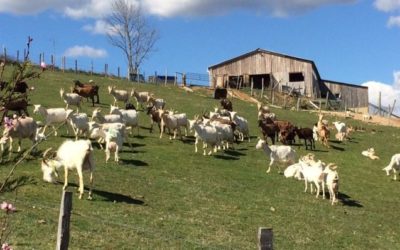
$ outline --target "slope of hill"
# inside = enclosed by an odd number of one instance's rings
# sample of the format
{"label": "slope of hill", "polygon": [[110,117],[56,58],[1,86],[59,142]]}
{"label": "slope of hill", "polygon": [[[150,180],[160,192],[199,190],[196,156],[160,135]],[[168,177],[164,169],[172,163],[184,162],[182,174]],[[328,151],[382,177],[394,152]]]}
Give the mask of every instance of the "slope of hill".
{"label": "slope of hill", "polygon": [[[400,244],[398,225],[394,220],[400,201],[398,197],[399,182],[391,181],[381,169],[388,164],[391,156],[398,151],[397,142],[400,136],[397,128],[383,127],[346,119],[347,124],[364,128],[359,132],[352,133],[351,140],[343,143],[332,140],[330,150],[317,143],[316,157],[326,162],[335,162],[339,167],[340,185],[339,204],[332,206],[327,200],[317,199],[309,193],[304,193],[304,182],[285,178],[274,167],[269,175],[265,173],[269,160],[264,153],[255,149],[258,135],[256,105],[234,99],[233,105],[238,114],[248,119],[250,125],[251,141],[235,144],[233,149],[207,157],[194,153],[194,136],[185,137],[183,141],[177,140],[159,139],[157,127],[153,133],[149,133],[150,120],[144,111],[140,113],[140,133],[130,138],[134,146],[132,150],[125,145],[120,155],[121,164],[105,163],[105,155],[94,142],[96,162],[94,200],[78,200],[78,195],[74,194],[71,228],[70,249],[254,249],[257,245],[256,237],[259,226],[273,227],[274,233],[274,244],[277,249],[396,249]],[[53,249],[56,242],[57,225],[63,177],[61,172],[60,183],[54,185],[43,182],[39,163],[41,159],[35,154],[19,165],[0,201],[6,200],[14,203],[18,210],[11,218],[8,242],[17,249]],[[100,87],[100,107],[104,113],[108,112],[112,99],[106,89],[108,85],[115,85],[119,88],[149,91],[166,100],[168,108],[187,113],[189,117],[211,110],[219,103],[205,90],[198,89],[193,93],[188,93],[178,87],[135,83],[110,78],[92,77]],[[31,103],[52,107],[65,107],[57,91],[62,87],[67,90],[75,79],[87,82],[92,76],[55,72],[45,72],[40,79],[30,82],[36,89],[30,93]],[[273,109],[279,119],[291,121],[297,125],[311,127],[317,120],[317,114],[278,109]],[[62,127],[59,138],[52,136],[38,146],[40,153],[49,147],[57,148],[64,140],[72,137]],[[2,182],[19,156],[13,152],[14,161],[2,163],[0,167],[0,182]],[[373,161],[359,154],[370,147],[374,147],[381,160]],[[295,149],[299,157],[307,153],[301,142],[296,141]],[[71,173],[69,190],[75,190],[77,179]],[[93,109],[85,100],[82,111],[90,114]],[[23,142],[23,148],[27,148],[31,142]],[[34,115],[35,120],[43,120],[40,116]],[[85,184],[89,181],[86,175]]]}

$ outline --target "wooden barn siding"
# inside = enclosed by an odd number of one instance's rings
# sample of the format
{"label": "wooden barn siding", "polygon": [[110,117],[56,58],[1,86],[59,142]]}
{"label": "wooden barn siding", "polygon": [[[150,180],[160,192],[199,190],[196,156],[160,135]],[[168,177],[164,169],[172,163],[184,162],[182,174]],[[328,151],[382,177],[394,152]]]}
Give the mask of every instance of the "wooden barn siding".
{"label": "wooden barn siding", "polygon": [[334,94],[340,93],[343,104],[346,104],[348,108],[368,107],[368,88],[364,88],[353,86],[339,84],[326,81],[324,81],[325,85],[329,88],[333,95]]}
{"label": "wooden barn siding", "polygon": [[[273,78],[277,81],[281,80],[281,84],[287,85],[286,84],[289,80],[289,72],[303,72],[304,76],[304,85],[302,87],[305,94],[313,97],[319,93],[318,88],[318,80],[314,71],[311,63],[289,58],[274,55],[266,53],[258,53],[220,66],[210,70],[210,75],[212,75],[212,81],[213,87],[215,87],[216,77],[221,75],[234,76],[248,74],[248,75],[263,74],[269,74],[272,72]],[[272,60],[272,71],[271,69],[271,59]]]}

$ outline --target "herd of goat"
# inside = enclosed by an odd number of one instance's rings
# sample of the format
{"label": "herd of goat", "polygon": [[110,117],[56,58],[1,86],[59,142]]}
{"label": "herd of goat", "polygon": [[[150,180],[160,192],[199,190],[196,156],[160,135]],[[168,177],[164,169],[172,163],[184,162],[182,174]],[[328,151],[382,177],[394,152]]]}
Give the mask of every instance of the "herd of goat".
{"label": "herd of goat", "polygon": [[[163,98],[156,98],[151,92],[139,92],[134,89],[130,91],[117,89],[113,86],[108,86],[108,93],[115,99],[108,114],[103,114],[101,108],[94,108],[90,119],[87,114],[78,112],[84,98],[91,99],[93,107],[99,100],[99,87],[92,82],[86,84],[75,81],[70,93],[66,93],[64,89],[60,89],[60,96],[65,104],[65,108],[46,108],[41,105],[34,105],[34,113],[40,114],[43,118],[43,122],[38,122],[27,115],[26,106],[7,108],[13,111],[25,110],[25,115],[15,115],[11,118],[6,116],[4,120],[4,130],[0,142],[1,149],[0,162],[2,158],[5,144],[9,140],[9,160],[11,157],[13,140],[18,140],[18,151],[21,151],[21,139],[30,139],[34,144],[40,140],[46,139],[49,135],[45,135],[46,130],[49,126],[53,128],[52,132],[57,136],[57,127],[67,123],[67,133],[71,127],[75,137],[75,141],[67,140],[54,152],[50,149],[45,150],[41,164],[44,180],[48,182],[56,182],[58,176],[57,169],[64,167],[65,173],[64,189],[68,182],[68,170],[76,169],[79,177],[79,190],[81,199],[84,191],[82,171],[90,170],[90,184],[89,198],[91,198],[94,166],[92,140],[96,141],[105,152],[106,163],[110,159],[113,152],[115,161],[119,162],[119,152],[125,142],[132,146],[129,140],[129,135],[135,127],[139,135],[139,113],[136,108],[145,110],[150,117],[151,123],[150,131],[152,134],[154,124],[158,124],[161,139],[168,130],[171,139],[178,135],[182,140],[181,128],[185,129],[185,137],[190,131],[194,131],[195,143],[195,152],[198,152],[198,144],[202,142],[203,155],[210,155],[220,150],[226,150],[232,148],[232,144],[246,139],[250,142],[249,124],[246,119],[233,110],[232,102],[228,99],[220,99],[221,106],[216,108],[211,112],[196,116],[192,121],[184,114],[165,109],[166,103]],[[312,153],[299,158],[298,163],[296,152],[291,145],[295,142],[296,138],[304,140],[306,150],[315,150],[315,142],[319,141],[325,146],[329,148],[330,131],[328,127],[328,123],[321,113],[313,128],[300,128],[288,121],[278,120],[275,114],[270,111],[269,107],[259,103],[257,107],[258,113],[258,124],[263,138],[258,140],[256,149],[262,149],[270,159],[268,174],[274,162],[286,165],[284,176],[304,180],[307,192],[307,184],[311,183],[311,193],[315,184],[317,190],[316,197],[320,196],[320,187],[325,198],[325,185],[327,186],[332,204],[336,203],[339,183],[339,177],[336,165],[332,163],[326,164],[320,160],[317,161]],[[337,132],[335,138],[340,141],[347,140],[352,129],[341,122],[333,122]],[[400,167],[400,153],[392,157],[390,164],[383,169],[389,175],[392,170],[395,180]],[[378,159],[372,147],[361,154],[372,159]],[[120,102],[124,103],[126,109],[121,109],[116,105]],[[136,99],[136,107],[128,101],[132,98]],[[283,145],[274,145],[278,139]],[[268,137],[271,141],[272,145],[267,144]],[[72,106],[76,106],[76,111],[72,110]]]}

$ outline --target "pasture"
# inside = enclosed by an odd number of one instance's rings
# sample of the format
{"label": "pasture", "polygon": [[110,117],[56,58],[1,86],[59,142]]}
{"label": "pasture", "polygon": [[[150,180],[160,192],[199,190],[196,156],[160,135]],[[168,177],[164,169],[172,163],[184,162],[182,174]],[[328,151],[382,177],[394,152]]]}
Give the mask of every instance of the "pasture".
{"label": "pasture", "polygon": [[[317,159],[338,164],[340,178],[339,203],[333,207],[328,201],[303,192],[305,182],[285,178],[273,167],[270,174],[265,173],[269,159],[263,152],[255,149],[257,138],[261,134],[257,126],[257,110],[256,105],[234,99],[233,109],[249,121],[251,140],[234,145],[234,150],[220,151],[213,156],[204,156],[200,153],[194,154],[194,136],[170,141],[167,136],[159,140],[158,128],[149,134],[150,119],[144,112],[140,113],[140,134],[132,136],[133,150],[125,145],[120,156],[120,165],[110,161],[106,165],[104,152],[95,145],[95,167],[93,201],[78,199],[78,194],[74,193],[71,221],[70,249],[255,249],[257,245],[257,231],[260,226],[273,227],[275,249],[396,249],[400,247],[400,232],[396,212],[400,205],[400,182],[391,180],[382,170],[389,162],[392,155],[399,152],[398,142],[400,134],[397,128],[372,125],[351,120],[341,120],[348,124],[362,126],[366,132],[352,132],[351,140],[339,144],[331,134],[331,149],[326,149],[317,141],[315,154]],[[62,170],[59,184],[44,183],[40,169],[40,156],[31,156],[19,166],[1,198],[13,203],[18,211],[11,217],[11,232],[8,241],[15,249],[53,249],[55,245],[63,176]],[[134,87],[140,91],[150,91],[167,102],[166,107],[188,114],[189,119],[205,110],[211,110],[219,103],[203,89],[188,94],[179,87],[148,84],[139,84],[120,80],[48,71],[29,83],[36,88],[30,95],[30,104],[41,104],[47,107],[66,107],[59,95],[59,88],[69,89],[75,78],[85,82],[92,78],[100,87],[100,105],[95,104],[108,114],[113,98],[107,92],[107,85],[115,85],[119,88],[130,89]],[[288,120],[299,126],[312,126],[318,119],[315,113],[273,109],[279,119]],[[59,137],[51,136],[37,147],[41,153],[48,147],[57,148],[65,139],[74,137],[61,128]],[[5,179],[18,155],[15,151],[13,155],[14,161],[2,163],[0,167],[0,183]],[[374,147],[380,160],[373,161],[361,155],[361,151]],[[74,172],[70,177],[68,190],[76,191],[77,179]],[[298,156],[306,155],[304,144],[296,142],[295,148]],[[92,105],[85,100],[81,111],[91,115]],[[24,141],[23,150],[31,145],[31,141]],[[37,120],[43,120],[39,115],[32,115]],[[85,186],[89,180],[85,174]],[[328,117],[331,123],[335,119]]]}

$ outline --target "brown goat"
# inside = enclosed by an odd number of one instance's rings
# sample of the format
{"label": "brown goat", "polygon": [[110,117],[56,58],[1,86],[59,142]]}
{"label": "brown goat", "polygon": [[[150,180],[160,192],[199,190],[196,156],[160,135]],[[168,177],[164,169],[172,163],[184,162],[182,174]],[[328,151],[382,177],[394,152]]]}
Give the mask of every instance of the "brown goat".
{"label": "brown goat", "polygon": [[98,95],[99,90],[99,86],[97,85],[81,83],[79,80],[75,80],[74,83],[74,90],[76,89],[78,90],[80,88],[85,88],[81,95],[79,92],[78,92],[77,92],[73,91],[73,92],[78,94],[82,96],[87,98],[91,98],[94,106],[94,95],[97,98],[96,103],[99,104],[99,93]]}
{"label": "brown goat", "polygon": [[308,143],[309,141],[311,150],[315,149],[315,142],[313,136],[313,130],[310,128],[299,128],[295,127],[294,130],[299,139],[303,139],[307,151],[308,147],[307,141]]}

